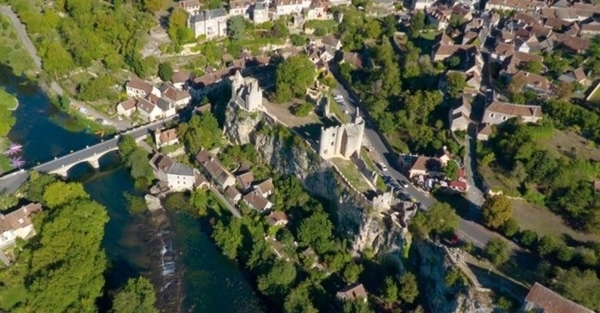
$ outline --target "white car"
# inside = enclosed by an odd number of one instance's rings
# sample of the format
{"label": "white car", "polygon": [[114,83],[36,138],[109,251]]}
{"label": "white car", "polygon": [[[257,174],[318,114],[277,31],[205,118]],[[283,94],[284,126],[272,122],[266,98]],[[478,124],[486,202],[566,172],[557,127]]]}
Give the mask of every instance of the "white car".
{"label": "white car", "polygon": [[80,109],[79,107],[79,112],[85,114],[89,111],[85,108],[81,107]]}
{"label": "white car", "polygon": [[379,166],[381,170],[385,172],[386,171],[388,170],[386,165],[382,163],[379,163]]}

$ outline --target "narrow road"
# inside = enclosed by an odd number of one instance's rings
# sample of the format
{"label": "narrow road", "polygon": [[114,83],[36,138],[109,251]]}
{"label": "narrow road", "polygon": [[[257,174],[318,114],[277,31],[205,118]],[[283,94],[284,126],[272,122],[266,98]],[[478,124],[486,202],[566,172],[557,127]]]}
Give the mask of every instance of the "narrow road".
{"label": "narrow road", "polygon": [[213,187],[211,187],[211,189],[213,192],[219,199],[229,210],[236,218],[241,218],[241,213],[228,201],[225,198],[218,190]]}
{"label": "narrow road", "polygon": [[[36,68],[36,72],[39,73],[42,68],[42,62],[40,57],[38,56],[36,48],[28,36],[25,27],[21,22],[17,15],[15,14],[10,6],[0,6],[0,13],[8,17],[11,22],[12,23],[17,34],[24,46],[26,50],[34,61]],[[121,121],[110,118],[94,109],[93,107],[82,102],[71,100],[71,106],[78,110],[84,107],[87,111],[86,115],[90,116],[94,119],[101,119],[109,121],[117,130],[122,131],[128,129],[132,126],[130,122],[126,121]],[[61,86],[53,80],[50,84],[49,88],[59,96],[63,96],[65,93]]]}
{"label": "narrow road", "polygon": [[37,53],[37,50],[28,36],[25,27],[21,22],[17,15],[13,12],[11,6],[0,6],[0,13],[8,17],[13,25],[18,36],[23,44],[25,48],[32,58],[37,68],[38,73],[41,69],[42,65],[41,60]]}
{"label": "narrow road", "polygon": [[[391,176],[395,179],[410,182],[398,169],[398,163],[396,154],[388,148],[382,137],[376,129],[374,123],[369,119],[368,115],[361,111],[360,113],[366,121],[365,134],[365,138],[370,144],[373,151],[386,166],[388,170],[385,174]],[[461,218],[457,232],[458,236],[463,240],[471,242],[482,249],[490,239],[499,236],[499,235],[472,221]],[[341,108],[349,111],[350,115],[355,113],[360,104],[358,99],[342,85],[338,79],[337,87],[333,89],[333,93],[341,95],[344,97],[346,104]],[[409,183],[409,187],[403,190],[426,208],[430,207],[437,201],[429,195],[418,189]],[[335,74],[335,69],[331,71]]]}

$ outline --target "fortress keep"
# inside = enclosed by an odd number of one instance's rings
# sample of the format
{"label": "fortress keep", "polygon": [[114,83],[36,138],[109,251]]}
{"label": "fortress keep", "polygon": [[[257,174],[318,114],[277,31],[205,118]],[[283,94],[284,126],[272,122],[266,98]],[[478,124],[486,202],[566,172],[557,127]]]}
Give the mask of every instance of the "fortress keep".
{"label": "fortress keep", "polygon": [[342,158],[349,158],[355,153],[360,154],[364,132],[365,124],[357,109],[353,122],[337,126],[321,129],[321,134],[319,144],[319,155],[325,159],[329,159],[337,157]]}
{"label": "fortress keep", "polygon": [[265,109],[262,104],[262,90],[259,86],[258,80],[251,77],[243,78],[239,70],[231,77],[232,84],[232,94],[230,103],[236,103],[240,107],[250,112],[260,111],[264,111]]}

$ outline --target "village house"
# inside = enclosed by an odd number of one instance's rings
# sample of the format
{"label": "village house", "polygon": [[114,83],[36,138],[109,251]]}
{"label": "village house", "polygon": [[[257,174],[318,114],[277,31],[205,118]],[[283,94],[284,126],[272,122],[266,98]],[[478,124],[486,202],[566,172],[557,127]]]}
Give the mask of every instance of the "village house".
{"label": "village house", "polygon": [[268,178],[268,179],[260,183],[253,186],[253,189],[259,191],[262,196],[266,198],[273,194],[275,188],[273,184],[272,178]]}
{"label": "village house", "polygon": [[176,162],[170,157],[158,153],[153,155],[150,161],[150,165],[152,166],[154,174],[161,182],[166,182],[170,190],[175,191],[191,190],[195,188],[196,179],[196,175],[193,169],[185,165]]}
{"label": "village house", "polygon": [[502,62],[507,58],[513,55],[515,51],[515,47],[514,44],[501,42],[498,42],[495,46],[490,52],[490,57],[495,60],[499,62]]}
{"label": "village house", "polygon": [[275,211],[273,212],[267,216],[267,223],[272,227],[284,226],[287,225],[288,221],[288,217],[287,216],[284,212],[280,211]]}
{"label": "village house", "polygon": [[242,199],[242,195],[235,187],[231,186],[227,186],[224,191],[225,195],[230,202],[234,204],[236,204]]}
{"label": "village house", "polygon": [[471,49],[476,47],[472,45],[461,45],[447,44],[439,43],[434,46],[432,53],[432,57],[431,55],[433,61],[442,61],[457,54],[461,52],[466,53]]}
{"label": "village house", "polygon": [[412,0],[411,3],[410,7],[414,10],[424,10],[430,7],[435,4],[436,1],[434,0]]}
{"label": "village house", "polygon": [[532,105],[522,105],[509,103],[498,101],[494,101],[486,107],[482,122],[494,125],[497,125],[503,123],[509,119],[517,117],[526,123],[535,123],[541,119],[542,119],[542,109],[540,106]]}
{"label": "village house", "polygon": [[252,9],[251,14],[252,21],[256,24],[260,24],[269,21],[269,11],[268,2],[266,1],[257,1],[254,5]]}
{"label": "village house", "polygon": [[125,86],[126,88],[126,92],[129,97],[138,98],[142,98],[146,97],[151,94],[154,94],[160,96],[160,91],[149,82],[143,81],[137,78],[132,78],[127,82]]}
{"label": "village house", "polygon": [[452,10],[447,10],[433,9],[427,12],[427,23],[431,25],[437,30],[444,30],[448,27],[451,15],[452,15]]}
{"label": "village house", "polygon": [[231,174],[229,170],[222,165],[217,158],[207,151],[201,151],[196,155],[196,159],[200,164],[205,172],[211,180],[215,182],[219,188],[224,189],[228,186],[232,186],[235,185],[235,177]]}
{"label": "village house", "polygon": [[412,178],[416,176],[425,176],[423,175],[432,176],[437,176],[441,173],[443,165],[441,160],[435,157],[417,156],[414,160],[409,170],[409,177],[407,178]]}
{"label": "village house", "polygon": [[344,288],[336,293],[336,298],[342,301],[355,301],[360,299],[366,302],[367,300],[367,293],[363,285],[359,283],[355,283]]}
{"label": "village house", "polygon": [[531,91],[539,95],[547,95],[550,91],[551,85],[549,81],[543,76],[523,71],[520,71],[513,75],[511,79],[517,79],[517,80],[521,79],[525,82],[524,89]]}
{"label": "village house", "polygon": [[189,104],[191,100],[191,96],[189,92],[184,90],[179,89],[172,85],[165,83],[163,83],[159,89],[161,91],[162,97],[168,100],[176,107],[183,107]]}
{"label": "village house", "polygon": [[477,132],[477,140],[483,141],[487,141],[492,133],[492,128],[490,124],[484,123],[482,123],[478,125]]}
{"label": "village house", "polygon": [[504,60],[502,67],[502,71],[508,74],[514,74],[518,72],[520,67],[528,63],[533,62],[542,62],[544,58],[540,55],[532,54],[515,51],[513,55]]}
{"label": "village house", "polygon": [[189,15],[193,15],[199,13],[201,8],[201,4],[200,1],[196,0],[182,0],[178,2],[180,7],[181,8],[186,11]]}
{"label": "village house", "polygon": [[300,14],[304,8],[309,8],[311,4],[311,0],[276,0],[275,3],[276,13],[278,17],[286,15],[295,14]]}
{"label": "village house", "polygon": [[146,99],[142,98],[137,101],[137,109],[139,113],[140,118],[146,122],[151,122],[157,120],[161,116],[163,112],[158,106]]}
{"label": "village house", "polygon": [[210,39],[227,36],[227,27],[228,15],[225,9],[219,8],[220,9],[206,10],[202,11],[194,15],[191,15],[188,19],[188,27],[192,29],[196,38],[200,36],[205,36],[206,39]]}
{"label": "village house", "polygon": [[131,117],[131,116],[136,110],[136,100],[132,98],[131,98],[117,104],[116,109],[118,115],[127,117]]}
{"label": "village house", "polygon": [[190,79],[192,75],[188,72],[182,71],[176,71],[172,76],[170,82],[171,80],[172,85],[178,89],[183,90],[185,89],[187,83]]}
{"label": "village house", "polygon": [[333,16],[328,12],[332,4],[327,0],[312,0],[309,8],[302,9],[306,20],[318,20],[329,19]]}
{"label": "village house", "polygon": [[228,84],[230,80],[227,78],[235,73],[236,69],[232,67],[229,67],[224,69],[215,71],[211,71],[199,77],[194,78],[192,81],[192,87],[189,91],[193,99],[200,99],[204,96],[215,90]]}
{"label": "village house", "polygon": [[251,189],[252,187],[252,182],[254,181],[254,177],[252,172],[251,171],[247,171],[236,176],[236,180],[242,191],[247,191]]}
{"label": "village house", "polygon": [[169,129],[163,129],[165,130],[156,129],[154,133],[154,137],[157,148],[160,148],[171,145],[176,145],[180,143],[178,136],[178,133],[177,128],[173,128]]}
{"label": "village house", "polygon": [[549,38],[553,43],[555,47],[559,46],[571,52],[578,53],[584,53],[589,47],[589,43],[590,43],[589,39],[585,38],[576,37],[564,34],[553,33],[551,37]]}
{"label": "village house", "polygon": [[247,205],[251,208],[256,210],[260,212],[270,209],[273,205],[271,202],[264,197],[260,190],[254,190],[243,196],[242,198]]}
{"label": "village house", "polygon": [[332,35],[324,35],[321,40],[321,44],[325,46],[325,47],[329,47],[332,48],[337,51],[337,50],[341,49],[342,45],[341,41],[339,39]]}
{"label": "village house", "polygon": [[460,100],[460,101],[454,109],[450,110],[450,125],[452,131],[456,131],[467,130],[468,126],[471,122],[470,118],[472,107],[470,102],[472,97],[467,96],[463,95]]}
{"label": "village house", "polygon": [[163,118],[167,118],[176,114],[176,109],[174,104],[173,104],[168,100],[160,96],[157,96],[153,94],[152,94],[148,96],[148,100],[153,103],[162,111],[161,116]]}
{"label": "village house", "polygon": [[557,293],[536,282],[531,288],[525,299],[522,309],[525,312],[563,313],[593,313],[595,312],[563,297]]}
{"label": "village house", "polygon": [[210,188],[211,185],[209,180],[202,174],[199,172],[195,170],[195,178],[196,176],[195,185],[196,189],[206,189]]}
{"label": "village house", "polygon": [[250,17],[251,9],[254,3],[252,0],[230,0],[229,3],[229,15],[232,16],[242,16],[246,19],[250,19]]}
{"label": "village house", "polygon": [[25,240],[30,238],[36,234],[33,223],[30,218],[31,215],[42,211],[42,205],[38,203],[31,203],[7,214],[0,213],[0,250],[15,244],[18,237]]}
{"label": "village house", "polygon": [[524,11],[529,10],[534,11],[542,9],[547,7],[546,3],[542,1],[530,0],[489,0],[485,5],[485,10],[487,11],[495,9],[495,10],[508,11]]}
{"label": "village house", "polygon": [[582,85],[587,85],[588,81],[587,76],[583,69],[584,68],[579,67],[579,68],[572,70],[571,70],[566,73],[559,76],[558,80],[563,82],[570,83],[578,83]]}

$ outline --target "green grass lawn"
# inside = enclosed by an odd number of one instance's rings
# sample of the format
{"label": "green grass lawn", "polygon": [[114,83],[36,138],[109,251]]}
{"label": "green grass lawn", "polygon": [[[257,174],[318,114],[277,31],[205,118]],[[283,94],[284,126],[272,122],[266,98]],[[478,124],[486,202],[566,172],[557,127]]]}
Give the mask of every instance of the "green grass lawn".
{"label": "green grass lawn", "polygon": [[332,97],[328,96],[330,105],[330,111],[339,118],[342,123],[349,123],[350,119],[346,113],[342,111],[341,107],[339,105]]}
{"label": "green grass lawn", "polygon": [[577,240],[584,241],[593,241],[600,242],[600,236],[580,233],[566,225],[561,218],[552,212],[547,208],[535,205],[522,200],[511,200],[513,207],[513,216],[518,222],[521,229],[529,229],[534,231],[540,236],[546,235],[553,236],[559,239],[564,235],[570,236]]}
{"label": "green grass lawn", "polygon": [[334,32],[337,28],[338,27],[338,23],[336,21],[332,20],[310,20],[305,23],[305,27],[307,28],[318,29],[323,29],[326,33],[330,33]]}
{"label": "green grass lawn", "polygon": [[397,131],[391,134],[385,134],[385,136],[387,140],[394,150],[398,153],[407,153],[411,152],[407,144],[401,139],[400,135]]}
{"label": "green grass lawn", "polygon": [[19,258],[16,262],[8,268],[0,270],[0,280],[3,284],[2,288],[0,288],[0,310],[10,312],[14,305],[15,305],[26,300],[27,292],[24,283],[24,276],[27,271],[27,265],[23,263],[19,263]]}
{"label": "green grass lawn", "polygon": [[363,176],[361,175],[359,171],[354,164],[350,161],[336,158],[331,160],[338,168],[354,188],[361,192],[365,192],[366,191],[371,190],[370,186]]}

